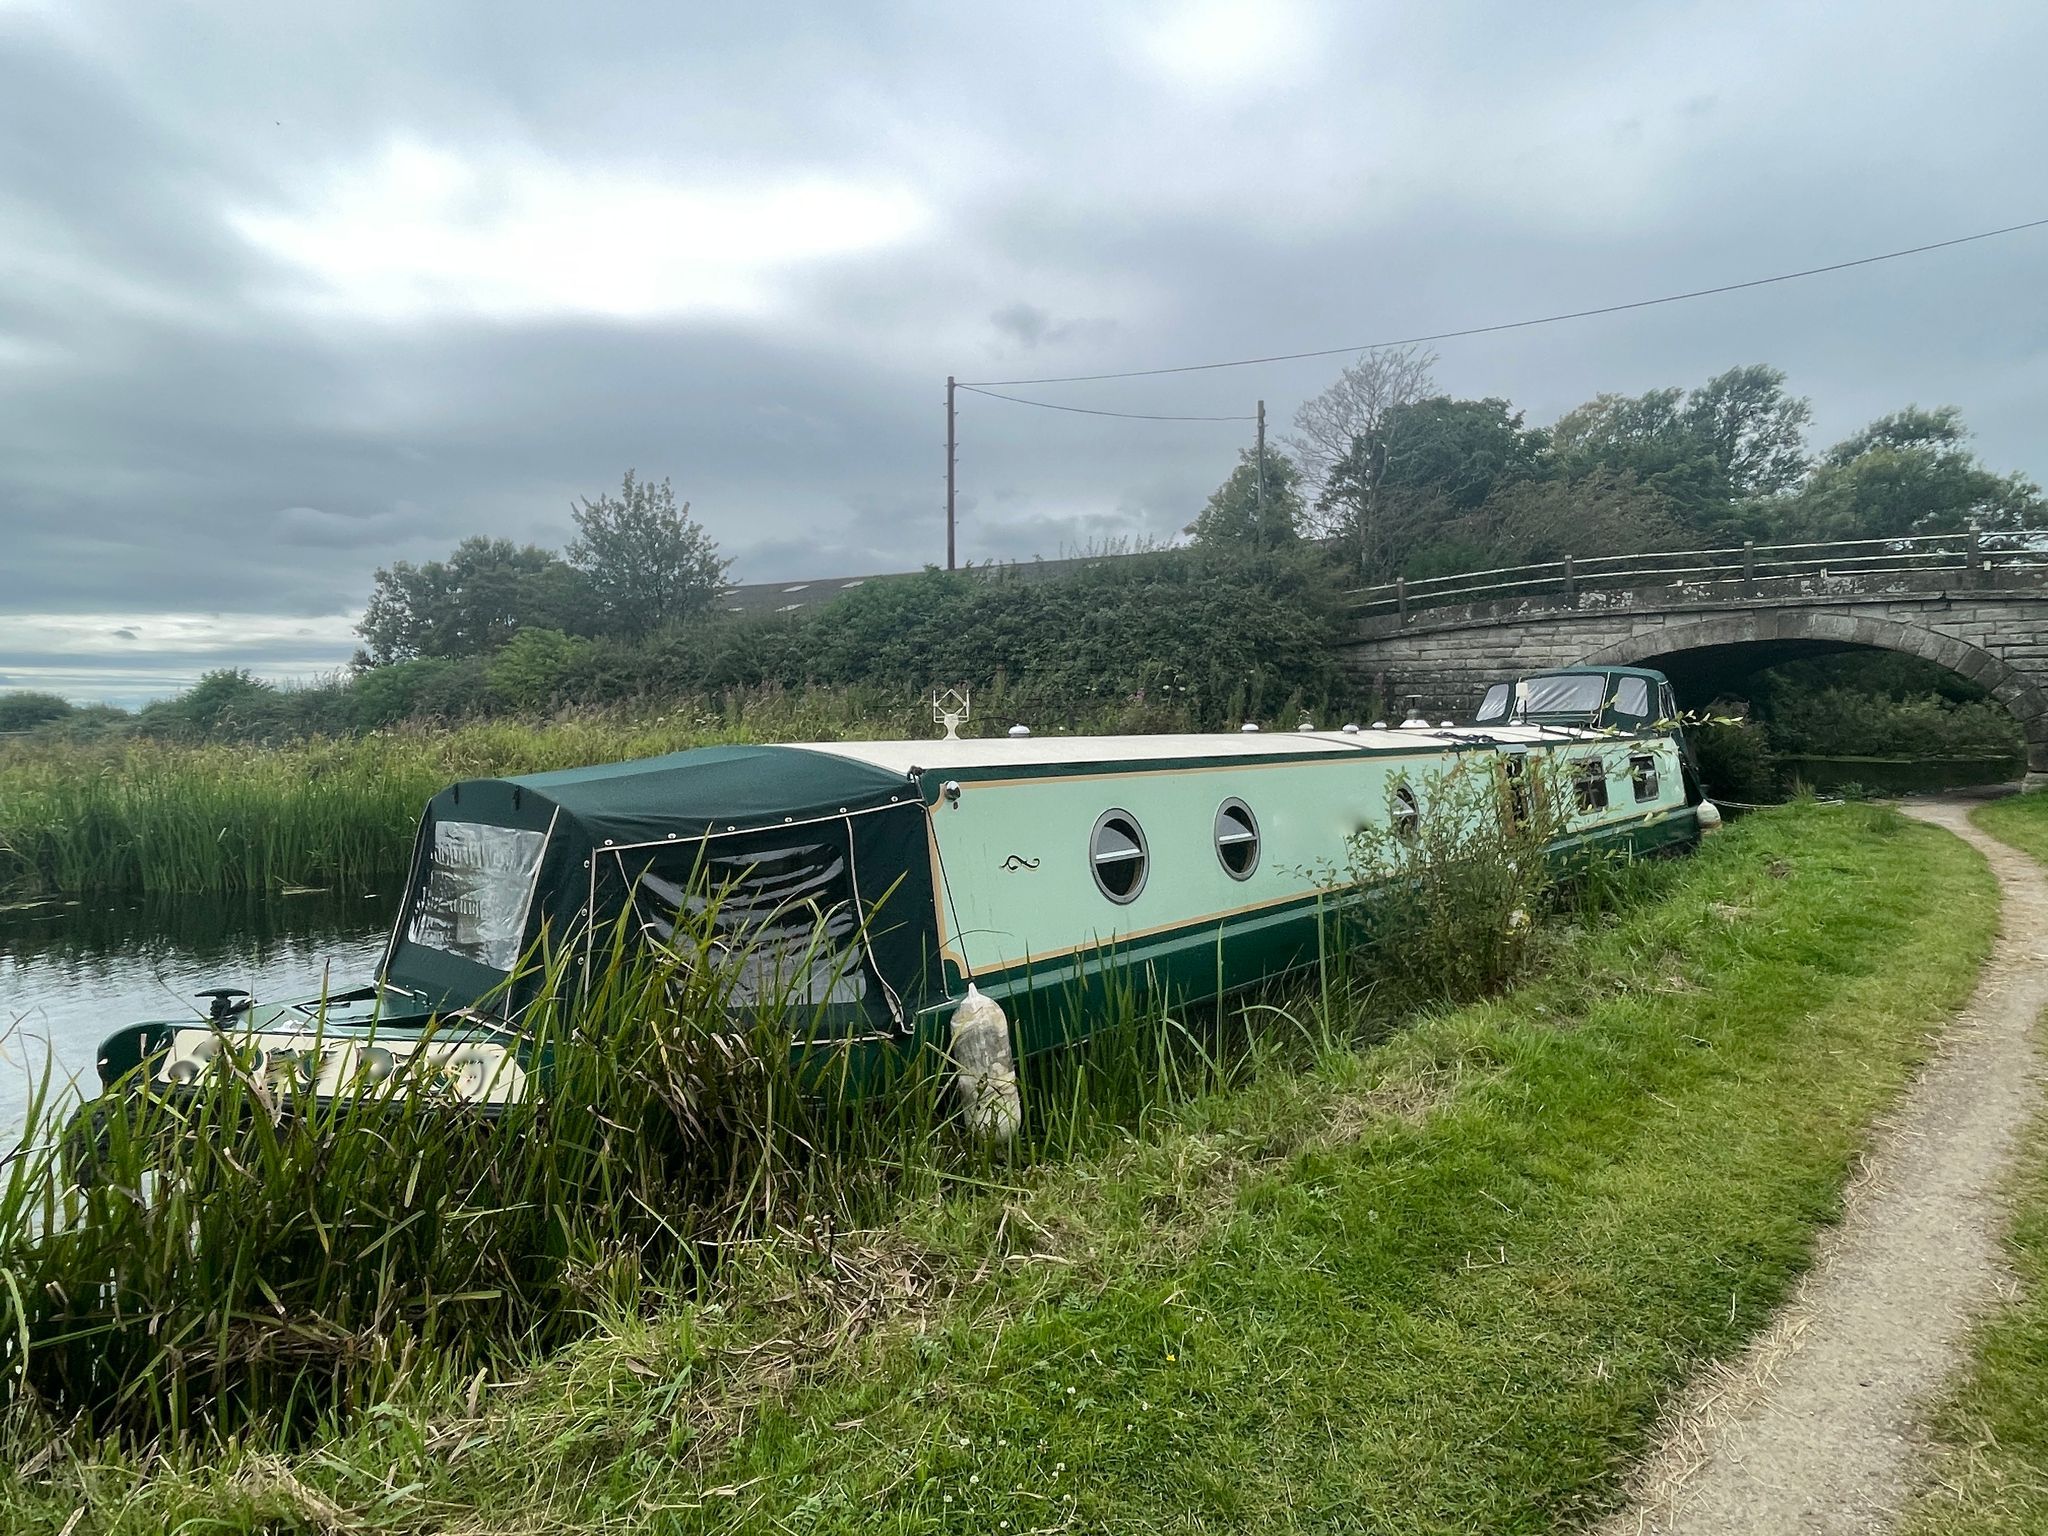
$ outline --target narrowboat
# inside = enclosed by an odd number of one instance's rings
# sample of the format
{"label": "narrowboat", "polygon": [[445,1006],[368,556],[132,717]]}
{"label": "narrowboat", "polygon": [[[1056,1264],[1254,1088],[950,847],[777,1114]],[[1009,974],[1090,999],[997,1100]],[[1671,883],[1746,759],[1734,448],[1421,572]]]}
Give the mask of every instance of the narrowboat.
{"label": "narrowboat", "polygon": [[352,991],[278,1004],[211,992],[211,1017],[130,1025],[103,1043],[99,1076],[171,1091],[197,1082],[226,1042],[279,1082],[324,1096],[382,1080],[421,1057],[455,1096],[488,1108],[528,1094],[542,1069],[523,1055],[520,1018],[541,982],[521,961],[543,949],[590,958],[602,935],[623,931],[652,946],[708,921],[737,958],[736,1010],[776,989],[810,1007],[832,1047],[880,1053],[931,1043],[959,1054],[963,1013],[999,1022],[998,1059],[1045,1049],[1087,1032],[1092,999],[1112,983],[1180,997],[1233,993],[1314,961],[1350,839],[1375,821],[1399,834],[1424,808],[1413,787],[1475,757],[1501,759],[1508,775],[1537,762],[1562,763],[1576,794],[1563,841],[1651,852],[1688,846],[1717,818],[1701,796],[1666,680],[1640,668],[1573,668],[1510,679],[1489,690],[1470,724],[1407,722],[1332,730],[1074,738],[1039,736],[708,747],[639,761],[454,784],[432,798],[421,821],[401,911],[374,979]]}

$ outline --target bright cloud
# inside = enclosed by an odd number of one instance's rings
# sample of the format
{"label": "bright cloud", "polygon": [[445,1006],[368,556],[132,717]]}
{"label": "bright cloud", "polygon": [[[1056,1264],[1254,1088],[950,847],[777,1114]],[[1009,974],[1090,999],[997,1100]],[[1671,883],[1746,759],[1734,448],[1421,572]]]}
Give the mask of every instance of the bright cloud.
{"label": "bright cloud", "polygon": [[1309,63],[1320,30],[1311,16],[1294,0],[1174,0],[1147,15],[1132,32],[1138,55],[1157,72],[1193,93],[1229,93],[1286,79],[1298,82]]}
{"label": "bright cloud", "polygon": [[930,224],[929,210],[904,187],[802,172],[758,180],[687,181],[613,169],[583,169],[558,160],[497,152],[464,154],[401,138],[371,161],[338,173],[308,206],[289,210],[240,207],[227,215],[234,232],[293,271],[317,308],[394,322],[454,313],[509,319],[563,315],[627,320],[672,317],[758,318],[783,304],[787,281],[801,269],[902,244]]}

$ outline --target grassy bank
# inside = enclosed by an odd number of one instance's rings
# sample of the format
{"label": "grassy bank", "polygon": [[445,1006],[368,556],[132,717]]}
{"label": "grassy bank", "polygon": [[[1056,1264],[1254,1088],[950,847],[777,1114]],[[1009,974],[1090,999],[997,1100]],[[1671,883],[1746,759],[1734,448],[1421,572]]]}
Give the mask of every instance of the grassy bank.
{"label": "grassy bank", "polygon": [[421,809],[432,794],[454,780],[618,760],[719,742],[897,736],[929,723],[929,710],[906,699],[845,690],[791,693],[770,689],[681,702],[653,716],[584,715],[531,723],[493,722],[447,727],[415,726],[350,738],[301,740],[273,746],[168,743],[138,739],[0,744],[0,894],[137,890],[186,892],[268,890],[291,886],[358,887],[403,871]]}
{"label": "grassy bank", "polygon": [[[2048,1114],[2033,1124],[2012,1191],[2014,1221],[2006,1241],[2019,1291],[2012,1301],[1980,1326],[1973,1339],[1971,1369],[1937,1421],[1937,1437],[1944,1448],[1931,1489],[1905,1525],[1911,1536],[2016,1536],[2048,1530]],[[2048,865],[2048,793],[1995,801],[1972,815],[1980,827]]]}
{"label": "grassy bank", "polygon": [[758,1245],[698,1301],[612,1316],[601,1333],[505,1379],[406,1392],[310,1449],[276,1450],[253,1438],[143,1461],[105,1446],[20,1447],[0,1479],[0,1525],[56,1531],[84,1505],[81,1529],[1036,1531],[1040,1530],[1553,1530],[1609,1505],[1664,1400],[1705,1359],[1737,1350],[1803,1267],[1873,1118],[1899,1089],[1934,1025],[1965,998],[1995,925],[1995,885],[1955,840],[1870,807],[1798,807],[1745,821],[1667,878],[1661,895],[1572,938],[1545,977],[1499,1001],[1424,1018],[1375,1046],[1370,1010],[1336,1019],[1307,1071],[1273,1064],[1230,1087],[1152,1112],[1141,1133],[1067,1160],[958,1179],[868,1231],[807,1231]]}

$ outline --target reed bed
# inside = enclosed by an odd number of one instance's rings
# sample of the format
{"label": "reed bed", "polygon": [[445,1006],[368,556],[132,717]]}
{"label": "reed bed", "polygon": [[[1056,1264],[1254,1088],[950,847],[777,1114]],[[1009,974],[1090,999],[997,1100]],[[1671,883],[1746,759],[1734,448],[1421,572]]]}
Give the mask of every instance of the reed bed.
{"label": "reed bed", "polygon": [[456,780],[623,760],[714,743],[902,735],[929,718],[922,701],[857,691],[758,689],[684,701],[653,715],[570,714],[539,723],[481,722],[452,726],[417,725],[350,738],[315,738],[266,746],[179,743],[125,737],[101,742],[12,743],[0,748],[0,893],[20,895],[117,891],[230,892],[302,887],[357,890],[404,870],[419,815],[430,795]]}

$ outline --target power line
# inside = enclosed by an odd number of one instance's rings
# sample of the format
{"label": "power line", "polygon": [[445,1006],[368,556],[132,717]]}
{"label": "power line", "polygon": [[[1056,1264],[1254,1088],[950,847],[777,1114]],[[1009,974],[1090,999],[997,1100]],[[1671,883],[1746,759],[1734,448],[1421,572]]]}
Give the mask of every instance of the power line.
{"label": "power line", "polygon": [[[1777,284],[1894,260],[2048,226],[2048,217],[1898,250],[1765,277],[1657,297],[1525,319],[1395,339],[1236,360],[1083,375],[962,382],[959,388],[991,393],[980,385],[1044,385],[1105,381],[1207,371],[1326,357],[1484,335],[1624,312]],[[1020,402],[1056,409],[1081,409],[1033,401]],[[1147,419],[1246,419],[1242,418],[1142,418]]]}
{"label": "power line", "polygon": [[1126,419],[1191,422],[1239,422],[1256,420],[1253,415],[1165,415],[1126,412],[1078,407],[1008,395],[967,383],[958,383],[958,389],[1013,403],[1056,411]]}

